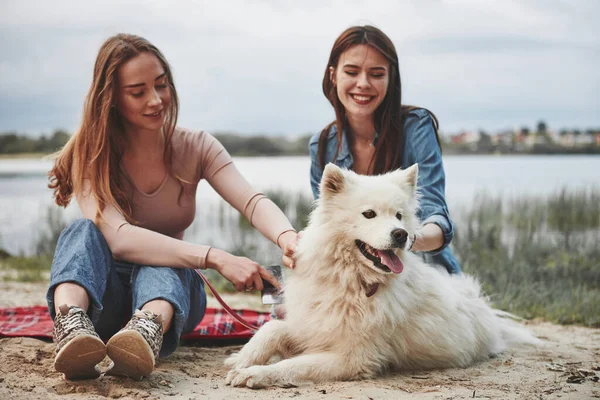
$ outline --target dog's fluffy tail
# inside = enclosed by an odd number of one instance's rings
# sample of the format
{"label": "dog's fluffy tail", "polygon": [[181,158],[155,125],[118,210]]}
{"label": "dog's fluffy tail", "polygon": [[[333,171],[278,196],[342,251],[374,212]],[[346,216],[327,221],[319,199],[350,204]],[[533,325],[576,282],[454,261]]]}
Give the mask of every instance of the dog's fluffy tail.
{"label": "dog's fluffy tail", "polygon": [[502,332],[502,336],[509,348],[515,345],[526,344],[537,346],[543,344],[543,341],[534,336],[531,332],[519,323],[525,321],[524,319],[513,314],[500,310],[494,310],[495,314],[500,320]]}

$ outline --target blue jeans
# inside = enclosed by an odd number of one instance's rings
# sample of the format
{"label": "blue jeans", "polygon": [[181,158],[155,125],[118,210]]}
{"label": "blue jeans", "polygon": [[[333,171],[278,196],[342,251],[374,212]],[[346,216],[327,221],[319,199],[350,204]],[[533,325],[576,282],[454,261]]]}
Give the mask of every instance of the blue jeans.
{"label": "blue jeans", "polygon": [[150,301],[160,299],[167,301],[174,307],[174,316],[169,330],[164,336],[160,356],[167,356],[176,350],[181,334],[192,331],[203,318],[206,308],[206,295],[203,281],[192,269],[137,265],[115,261],[109,248],[102,234],[90,219],[78,219],[67,227],[60,236],[55,253],[51,271],[50,284],[46,297],[51,317],[55,319],[54,290],[60,283],[70,282],[79,285],[87,291],[90,301],[88,313],[99,336],[104,340],[108,339],[125,325],[134,311]]}

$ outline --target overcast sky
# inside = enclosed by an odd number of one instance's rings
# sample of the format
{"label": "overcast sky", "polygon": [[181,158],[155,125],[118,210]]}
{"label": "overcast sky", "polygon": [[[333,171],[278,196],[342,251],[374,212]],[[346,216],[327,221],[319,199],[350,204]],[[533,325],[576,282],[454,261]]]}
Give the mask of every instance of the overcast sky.
{"label": "overcast sky", "polygon": [[92,69],[99,45],[110,35],[120,32],[137,33],[157,45],[171,63],[181,102],[179,125],[194,129],[204,129],[212,132],[229,130],[241,133],[300,134],[317,131],[334,118],[333,111],[321,92],[321,82],[333,41],[345,28],[357,24],[374,24],[390,36],[399,53],[404,103],[427,107],[439,117],[443,131],[451,133],[464,129],[485,129],[490,131],[524,125],[533,126],[542,118],[552,127],[600,127],[600,0],[567,0],[508,0],[304,1],[153,1],[149,0],[55,1],[2,0],[0,7],[0,131],[14,130],[35,134],[61,128],[73,131],[80,121],[83,100],[91,81]]}

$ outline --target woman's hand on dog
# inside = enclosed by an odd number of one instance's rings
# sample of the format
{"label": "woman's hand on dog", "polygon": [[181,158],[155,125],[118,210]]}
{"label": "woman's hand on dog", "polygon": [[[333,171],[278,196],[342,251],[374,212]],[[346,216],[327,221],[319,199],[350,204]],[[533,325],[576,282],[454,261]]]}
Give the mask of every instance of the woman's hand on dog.
{"label": "woman's hand on dog", "polygon": [[304,232],[301,231],[298,233],[291,231],[283,234],[280,239],[282,252],[283,250],[282,262],[285,266],[291,269],[295,268],[295,263],[294,256],[297,246],[298,242]]}
{"label": "woman's hand on dog", "polygon": [[206,262],[207,267],[214,269],[231,282],[237,291],[263,290],[263,279],[269,282],[278,289],[281,289],[280,285],[276,278],[268,271],[257,263],[245,257],[239,257],[218,249],[211,248],[207,257]]}

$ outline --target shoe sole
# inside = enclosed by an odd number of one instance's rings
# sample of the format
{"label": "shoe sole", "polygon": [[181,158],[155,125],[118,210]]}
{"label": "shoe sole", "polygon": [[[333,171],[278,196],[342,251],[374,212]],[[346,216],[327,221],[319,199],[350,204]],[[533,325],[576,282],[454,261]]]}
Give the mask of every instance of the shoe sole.
{"label": "shoe sole", "polygon": [[54,366],[57,371],[64,374],[65,379],[72,380],[98,378],[101,374],[100,370],[95,366],[105,358],[107,351],[105,344],[97,337],[89,335],[82,335],[74,338],[62,347],[55,357]]}
{"label": "shoe sole", "polygon": [[105,374],[112,375],[126,375],[133,379],[140,381],[144,377],[150,375],[154,369],[154,364],[155,360],[153,352],[149,345],[139,332],[131,330],[116,333],[108,342],[106,346],[108,355],[115,365]]}

